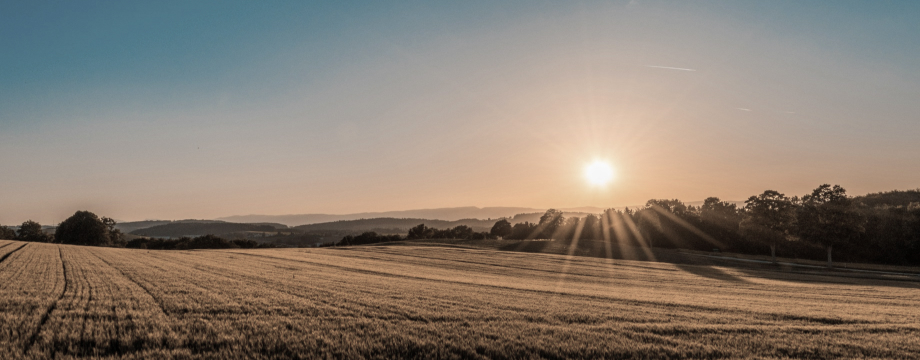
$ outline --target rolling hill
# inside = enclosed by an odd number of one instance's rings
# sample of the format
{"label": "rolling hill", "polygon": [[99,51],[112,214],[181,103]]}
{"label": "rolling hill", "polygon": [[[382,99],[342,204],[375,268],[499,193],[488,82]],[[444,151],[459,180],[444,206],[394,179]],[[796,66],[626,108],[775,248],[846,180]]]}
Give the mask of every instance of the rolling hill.
{"label": "rolling hill", "polygon": [[479,232],[484,231],[489,231],[494,224],[496,220],[462,219],[464,220],[450,221],[414,218],[374,218],[372,219],[346,220],[297,226],[293,228],[306,232],[329,231],[344,231],[356,233],[367,231],[375,231],[379,233],[398,233],[404,236],[410,228],[420,224],[425,224],[426,226],[441,229],[452,228],[461,225],[465,225],[470,227],[475,231]]}
{"label": "rolling hill", "polygon": [[[509,218],[521,213],[544,213],[546,209],[519,207],[458,207],[454,208],[421,209],[400,211],[370,212],[337,215],[329,214],[266,215],[249,215],[224,217],[217,220],[242,223],[273,222],[293,226],[349,220],[381,218],[389,218],[404,219],[408,218],[419,219],[431,219],[447,221],[456,221],[464,219],[488,219]],[[594,207],[580,207],[578,208],[562,208],[562,212],[593,213],[600,213],[605,209]]]}
{"label": "rolling hill", "polygon": [[220,235],[245,232],[260,232],[273,233],[279,230],[277,227],[271,224],[249,224],[222,222],[173,222],[145,228],[132,230],[130,234],[142,236],[163,237],[197,236],[211,234],[216,235]]}

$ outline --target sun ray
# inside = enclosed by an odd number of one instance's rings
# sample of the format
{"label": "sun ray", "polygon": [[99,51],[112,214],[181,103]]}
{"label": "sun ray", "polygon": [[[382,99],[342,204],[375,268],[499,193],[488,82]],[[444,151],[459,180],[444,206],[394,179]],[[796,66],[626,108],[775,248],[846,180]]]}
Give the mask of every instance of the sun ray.
{"label": "sun ray", "polygon": [[640,249],[644,251],[647,257],[651,261],[657,261],[652,250],[651,245],[646,240],[637,226],[630,216],[625,216],[625,214],[622,218],[627,228],[632,234],[637,241]]}
{"label": "sun ray", "polygon": [[556,292],[560,291],[561,288],[567,274],[570,264],[574,257],[574,253],[577,249],[578,243],[585,224],[585,219],[579,218],[576,227],[572,241],[569,246],[569,250],[558,281],[556,287]]}
{"label": "sun ray", "polygon": [[[704,240],[720,248],[724,248],[726,246],[722,242],[700,230],[674,214],[654,204],[651,208],[656,212],[666,217],[670,220],[695,234]],[[683,241],[680,239],[675,239],[679,242]],[[666,236],[673,237],[667,234],[666,234]]]}
{"label": "sun ray", "polygon": [[617,246],[620,252],[620,257],[623,259],[628,259],[627,252],[627,244],[624,243],[628,241],[628,237],[623,228],[622,219],[623,214],[620,212],[612,209],[605,212],[604,220],[608,223],[607,227],[612,230],[612,236],[616,241]]}
{"label": "sun ray", "polygon": [[606,217],[601,216],[602,227],[602,231],[603,235],[607,261],[608,265],[608,269],[612,278],[615,274],[613,267],[614,263],[613,258],[613,254],[611,241],[612,241],[609,230],[609,224],[604,218]]}

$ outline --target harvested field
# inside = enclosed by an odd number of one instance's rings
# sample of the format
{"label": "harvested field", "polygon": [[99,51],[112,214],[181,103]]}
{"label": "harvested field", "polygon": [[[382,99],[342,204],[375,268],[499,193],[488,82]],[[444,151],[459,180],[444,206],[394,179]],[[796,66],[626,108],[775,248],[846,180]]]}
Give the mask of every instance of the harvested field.
{"label": "harvested field", "polygon": [[0,358],[106,357],[145,358],[590,358],[832,358],[837,357],[918,358],[920,346],[920,283],[911,281],[893,281],[722,267],[579,257],[545,254],[428,246],[374,246],[345,248],[196,251],[149,251],[0,241]]}

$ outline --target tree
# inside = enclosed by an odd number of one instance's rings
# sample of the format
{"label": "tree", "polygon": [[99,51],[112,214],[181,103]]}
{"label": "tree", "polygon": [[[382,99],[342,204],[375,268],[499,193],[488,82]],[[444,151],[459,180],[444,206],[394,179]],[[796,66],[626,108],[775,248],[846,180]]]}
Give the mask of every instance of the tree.
{"label": "tree", "polygon": [[688,207],[679,200],[677,199],[651,199],[647,201],[646,206],[648,208],[658,208],[672,213],[678,215],[682,215],[688,211]]}
{"label": "tree", "polygon": [[834,246],[840,246],[858,238],[860,234],[864,232],[866,220],[861,214],[857,212],[852,200],[846,194],[846,190],[837,184],[832,187],[828,184],[823,184],[817,188],[810,194],[803,197],[801,206],[797,214],[798,220],[798,233],[804,240],[825,246],[827,250],[828,262],[828,267],[832,267],[832,251]]}
{"label": "tree", "polygon": [[506,219],[501,219],[494,224],[490,231],[490,235],[498,237],[506,237],[512,233],[512,226],[510,222]]}
{"label": "tree", "polygon": [[108,235],[110,244],[112,245],[125,246],[126,242],[122,233],[120,229],[114,228],[117,224],[115,220],[107,217],[102,217],[101,220],[106,227],[108,231]]}
{"label": "tree", "polygon": [[689,229],[698,217],[691,208],[687,206],[677,199],[652,199],[647,202],[640,221],[647,227],[648,239],[650,243],[657,243],[661,247],[694,247],[693,242],[699,237]]}
{"label": "tree", "polygon": [[17,237],[16,231],[8,227],[4,226],[0,226],[0,239],[7,240],[15,240]]}
{"label": "tree", "polygon": [[432,237],[434,230],[425,226],[424,224],[420,224],[410,229],[407,235],[406,239],[428,239]]}
{"label": "tree", "polygon": [[709,223],[728,230],[737,231],[741,220],[736,204],[722,201],[717,197],[708,197],[704,202],[700,209],[700,217],[703,222]]}
{"label": "tree", "polygon": [[507,238],[520,240],[529,239],[536,236],[537,225],[524,221],[526,222],[514,224],[512,228],[512,234]]}
{"label": "tree", "polygon": [[651,208],[646,208],[637,211],[634,215],[637,219],[637,226],[642,238],[646,240],[646,245],[652,249],[655,245],[655,240],[662,232],[661,218],[657,212]]}
{"label": "tree", "polygon": [[50,240],[49,236],[45,234],[42,230],[42,226],[37,222],[30,220],[26,220],[28,221],[23,222],[18,232],[18,239],[22,241],[41,242],[47,242]]}
{"label": "tree", "polygon": [[580,236],[580,240],[595,240],[602,239],[603,237],[600,218],[596,215],[592,214],[588,214],[584,219]]}
{"label": "tree", "polygon": [[704,232],[724,241],[726,241],[730,244],[735,243],[740,239],[740,223],[742,219],[742,212],[739,211],[736,204],[723,201],[716,197],[710,197],[704,200],[704,204],[700,208],[699,215],[700,227]]}
{"label": "tree", "polygon": [[450,230],[450,239],[471,239],[474,232],[473,229],[468,226],[464,225],[458,225]]}
{"label": "tree", "polygon": [[561,228],[565,222],[562,211],[554,209],[548,209],[541,217],[538,225],[541,230],[541,238],[552,239],[555,234],[556,230]]}
{"label": "tree", "polygon": [[562,226],[555,231],[554,236],[556,238],[568,240],[575,239],[575,236],[580,225],[582,225],[582,220],[578,217],[570,217],[566,218]]}
{"label": "tree", "polygon": [[109,228],[98,216],[91,212],[87,211],[77,211],[76,213],[64,221],[57,227],[55,234],[56,241],[62,243],[67,244],[101,246],[108,246],[113,244],[110,237]]}
{"label": "tree", "polygon": [[740,229],[743,235],[747,238],[770,246],[772,262],[776,263],[776,246],[779,241],[784,240],[787,234],[795,223],[795,207],[791,199],[783,194],[773,190],[766,190],[761,195],[751,196],[746,202],[744,219],[740,222]]}

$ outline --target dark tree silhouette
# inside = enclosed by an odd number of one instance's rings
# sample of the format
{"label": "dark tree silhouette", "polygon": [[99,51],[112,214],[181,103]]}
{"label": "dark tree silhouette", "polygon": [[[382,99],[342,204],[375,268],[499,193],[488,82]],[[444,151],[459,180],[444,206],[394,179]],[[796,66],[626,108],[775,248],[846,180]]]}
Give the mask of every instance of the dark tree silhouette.
{"label": "dark tree silhouette", "polygon": [[646,207],[651,208],[658,208],[673,213],[677,215],[681,215],[688,211],[688,207],[679,200],[677,199],[652,199],[647,201]]}
{"label": "dark tree silhouette", "polygon": [[427,227],[423,224],[420,224],[410,229],[407,235],[406,239],[428,239],[432,237],[433,233],[433,229]]}
{"label": "dark tree silhouette", "polygon": [[650,208],[646,208],[637,211],[634,215],[637,219],[636,223],[640,233],[646,244],[641,244],[652,248],[655,246],[655,239],[661,237],[663,230],[661,218],[659,214],[654,210]]}
{"label": "dark tree silhouette", "polygon": [[580,239],[589,240],[596,240],[603,239],[603,234],[601,228],[601,223],[600,218],[596,215],[592,214],[588,214],[582,221]]}
{"label": "dark tree silhouette", "polygon": [[512,231],[512,226],[510,222],[506,219],[501,219],[494,224],[490,231],[490,235],[498,237],[505,237],[511,235]]}
{"label": "dark tree silhouette", "polygon": [[110,246],[116,244],[110,237],[109,228],[105,222],[92,212],[86,211],[78,211],[73,215],[58,226],[55,235],[56,241],[62,243],[67,244],[101,246]]}
{"label": "dark tree silhouette", "polygon": [[524,221],[526,222],[514,224],[512,228],[512,234],[507,238],[519,240],[530,239],[537,235],[536,233],[537,229],[537,225]]}
{"label": "dark tree silhouette", "polygon": [[803,197],[803,203],[798,212],[798,232],[802,239],[814,243],[823,245],[827,250],[828,267],[832,267],[832,251],[834,246],[841,246],[858,238],[865,230],[864,226],[866,222],[865,218],[857,212],[852,200],[846,194],[846,190],[837,184],[832,187],[828,184],[823,184],[817,188],[810,194]]}
{"label": "dark tree silhouette", "polygon": [[553,239],[556,234],[556,231],[563,227],[565,223],[565,219],[563,215],[563,212],[555,209],[548,209],[540,218],[538,226],[540,228],[541,238]]}
{"label": "dark tree silhouette", "polygon": [[473,229],[468,226],[464,225],[458,225],[450,230],[450,235],[448,236],[452,239],[471,239],[474,233]]}
{"label": "dark tree silhouette", "polygon": [[701,230],[708,234],[729,244],[737,244],[740,239],[740,223],[742,219],[743,212],[739,210],[736,204],[722,201],[716,197],[710,197],[704,200],[704,204],[700,208],[700,222]]}
{"label": "dark tree silhouette", "polygon": [[337,245],[343,246],[371,244],[385,242],[402,240],[399,235],[379,235],[375,232],[369,231],[356,236],[348,235],[343,238]]}
{"label": "dark tree silhouette", "polygon": [[773,190],[766,190],[761,195],[751,196],[746,202],[744,217],[740,224],[741,233],[749,239],[770,246],[772,262],[776,262],[776,244],[783,240],[794,225],[795,219],[795,206],[792,200],[783,194]]}
{"label": "dark tree silhouette", "polygon": [[736,204],[722,201],[717,197],[708,197],[704,202],[700,209],[700,217],[703,222],[714,225],[719,228],[732,232],[739,231],[739,224],[741,220],[741,214],[737,208]]}
{"label": "dark tree silhouette", "polygon": [[115,244],[124,246],[125,242],[124,237],[121,230],[114,228],[117,224],[115,220],[107,217],[102,217],[101,219],[102,223],[106,226],[110,244],[117,245]]}
{"label": "dark tree silhouette", "polygon": [[0,239],[7,240],[16,240],[17,236],[16,231],[11,228],[4,226],[0,226]]}
{"label": "dark tree silhouette", "polygon": [[30,220],[26,220],[28,221],[23,222],[18,232],[18,240],[24,241],[37,242],[48,242],[51,240],[49,236],[45,234],[42,230],[42,226],[37,222]]}
{"label": "dark tree silhouette", "polygon": [[272,244],[260,244],[252,240],[244,239],[226,240],[214,235],[206,235],[192,238],[186,237],[175,239],[143,238],[137,238],[127,242],[126,247],[130,248],[160,250],[179,250],[202,249],[250,248],[271,248],[276,246]]}

